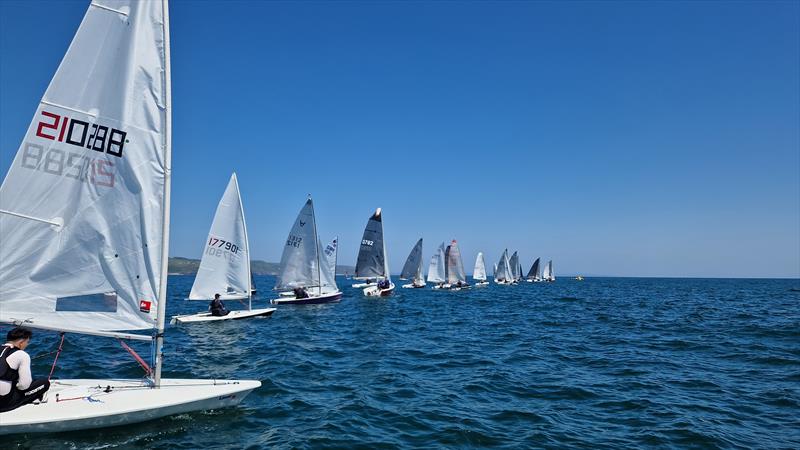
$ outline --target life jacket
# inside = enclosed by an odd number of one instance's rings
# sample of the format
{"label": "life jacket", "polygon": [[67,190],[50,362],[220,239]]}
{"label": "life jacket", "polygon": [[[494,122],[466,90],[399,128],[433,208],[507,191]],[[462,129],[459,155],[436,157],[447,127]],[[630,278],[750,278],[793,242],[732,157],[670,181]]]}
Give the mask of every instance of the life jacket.
{"label": "life jacket", "polygon": [[0,380],[10,382],[12,386],[12,392],[16,385],[19,378],[18,370],[12,369],[7,362],[7,358],[20,349],[19,348],[6,346],[4,345],[0,351]]}

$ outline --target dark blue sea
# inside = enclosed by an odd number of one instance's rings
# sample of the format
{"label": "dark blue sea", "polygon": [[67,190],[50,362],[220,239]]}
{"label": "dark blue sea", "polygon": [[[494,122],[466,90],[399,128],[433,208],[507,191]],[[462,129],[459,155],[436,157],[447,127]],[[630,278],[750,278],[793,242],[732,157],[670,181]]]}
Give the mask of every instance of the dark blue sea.
{"label": "dark blue sea", "polygon": [[[667,279],[588,278],[582,282],[563,278],[552,284],[497,285],[458,292],[400,289],[389,299],[364,298],[340,277],[345,295],[341,303],[323,306],[282,307],[270,318],[167,328],[165,354],[165,377],[256,378],[264,383],[236,409],[182,415],[131,426],[73,433],[4,437],[0,447],[7,448],[361,448],[800,448],[800,280]],[[55,375],[62,378],[140,377],[143,371],[113,339],[69,335]],[[184,301],[193,280],[191,276],[170,277],[169,315],[203,310],[206,304]],[[32,354],[50,352],[58,345],[55,333],[37,332],[30,350]],[[52,360],[52,356],[35,359],[35,375],[47,376]],[[274,278],[256,277],[260,293],[269,294]],[[150,357],[147,343],[135,345],[143,356]],[[260,295],[254,304],[264,307],[267,296]]]}

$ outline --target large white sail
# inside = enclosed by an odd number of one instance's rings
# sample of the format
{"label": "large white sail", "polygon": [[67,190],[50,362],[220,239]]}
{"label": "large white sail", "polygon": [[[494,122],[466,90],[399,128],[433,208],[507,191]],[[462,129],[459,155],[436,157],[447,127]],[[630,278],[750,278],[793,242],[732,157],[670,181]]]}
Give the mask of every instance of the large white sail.
{"label": "large white sail", "polygon": [[497,265],[494,276],[496,282],[502,281],[507,282],[513,281],[513,277],[509,260],[507,248],[503,253],[500,260]]}
{"label": "large white sail", "polygon": [[545,265],[543,273],[543,279],[547,281],[549,281],[551,277],[552,263],[552,261],[550,261]]}
{"label": "large white sail", "polygon": [[433,283],[440,283],[445,282],[445,247],[443,242],[432,257],[429,267],[427,281]]}
{"label": "large white sail", "polygon": [[487,279],[486,275],[484,258],[482,252],[479,252],[476,259],[473,275],[473,279],[477,281],[484,281]]}
{"label": "large white sail", "polygon": [[204,300],[213,299],[216,292],[228,298],[249,298],[251,286],[249,248],[245,221],[236,174],[234,172],[218,205],[208,237],[206,241],[200,264],[189,296],[189,300]]}
{"label": "large white sail", "polygon": [[156,326],[159,294],[164,292],[167,249],[169,153],[169,127],[168,49],[165,43],[164,4],[156,1],[94,0],[35,112],[28,129],[0,189],[0,322],[26,321],[29,325],[68,331],[96,331],[150,329]]}
{"label": "large white sail", "polygon": [[318,241],[315,230],[313,203],[311,198],[309,198],[298,215],[286,240],[280,264],[280,272],[275,286],[275,290],[288,290],[299,287],[316,287],[320,286],[321,269],[318,265]]}

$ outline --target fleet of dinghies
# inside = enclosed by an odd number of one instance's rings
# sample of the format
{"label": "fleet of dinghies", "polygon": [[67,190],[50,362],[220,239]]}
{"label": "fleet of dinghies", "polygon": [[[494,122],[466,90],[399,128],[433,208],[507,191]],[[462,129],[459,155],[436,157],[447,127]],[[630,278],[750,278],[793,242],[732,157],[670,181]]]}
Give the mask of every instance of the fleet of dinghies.
{"label": "fleet of dinghies", "polygon": [[[93,0],[66,54],[47,89],[0,190],[0,224],[5,242],[16,242],[15,246],[0,246],[0,322],[68,333],[79,333],[102,338],[150,341],[154,347],[153,369],[124,345],[146,369],[145,379],[54,379],[45,400],[0,414],[0,434],[68,431],[130,424],[176,414],[234,406],[261,384],[258,380],[162,379],[162,348],[165,331],[170,210],[171,147],[171,90],[168,1]],[[246,308],[218,317],[206,311],[172,317],[171,324],[211,322],[271,315],[276,308],[253,309],[254,282],[247,229],[238,181],[234,172],[218,204],[188,301],[209,301],[219,294],[222,300],[242,301]],[[338,237],[323,247],[319,239],[313,201],[310,194],[291,227],[283,248],[273,305],[327,304],[340,301],[343,295],[336,282]],[[360,244],[352,287],[369,297],[389,297],[394,291],[387,255],[381,207],[367,221]],[[459,291],[469,286],[457,240],[438,246],[429,260],[427,279],[433,289]],[[400,276],[408,289],[426,288],[422,237],[411,249]],[[507,248],[494,268],[494,283],[513,286],[524,278],[517,251],[509,257]],[[552,259],[542,269],[538,257],[524,279],[530,282],[555,282]],[[472,276],[474,286],[488,286],[483,252],[478,252]],[[54,161],[61,161],[58,172],[53,169]]]}

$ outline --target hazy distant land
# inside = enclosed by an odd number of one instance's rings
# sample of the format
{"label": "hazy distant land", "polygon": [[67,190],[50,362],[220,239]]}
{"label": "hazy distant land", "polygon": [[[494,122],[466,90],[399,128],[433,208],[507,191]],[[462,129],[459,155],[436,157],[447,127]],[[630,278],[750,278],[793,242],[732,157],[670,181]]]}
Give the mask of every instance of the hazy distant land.
{"label": "hazy distant land", "polygon": [[[172,275],[191,275],[196,274],[199,266],[200,260],[181,257],[169,257],[168,273]],[[279,263],[275,263],[258,260],[251,260],[251,270],[254,275],[277,275],[279,270]],[[354,266],[338,265],[336,269],[339,275],[352,274],[354,271]]]}

